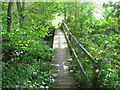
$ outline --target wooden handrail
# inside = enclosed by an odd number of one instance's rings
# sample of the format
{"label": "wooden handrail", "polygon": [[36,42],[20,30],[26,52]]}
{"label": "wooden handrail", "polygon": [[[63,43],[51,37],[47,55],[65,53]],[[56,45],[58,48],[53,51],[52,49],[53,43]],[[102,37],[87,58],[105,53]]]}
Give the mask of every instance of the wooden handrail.
{"label": "wooden handrail", "polygon": [[76,42],[82,50],[87,56],[89,58],[90,58],[93,63],[98,63],[96,62],[95,61],[95,60],[91,54],[80,44],[70,31],[67,26],[65,22],[63,22],[64,25],[66,29],[71,36]]}
{"label": "wooden handrail", "polygon": [[[76,59],[78,64],[79,64],[80,69],[84,77],[87,81],[87,83],[89,86],[89,87],[93,86],[91,87],[96,86],[97,78],[98,73],[96,71],[98,68],[98,62],[96,62],[96,61],[90,53],[81,45],[70,31],[68,27],[64,21],[63,22],[63,28],[65,35],[65,36],[72,51]],[[78,43],[78,45],[82,51],[86,56],[89,60],[90,58],[91,63],[92,61],[93,69],[93,76],[94,74],[93,78],[94,77],[92,81],[92,83],[90,80],[87,74],[86,73],[86,72],[83,67],[82,64],[81,64],[79,59],[74,49],[70,40],[69,39],[69,35],[72,39],[73,37],[73,41],[74,40],[77,45]],[[66,33],[67,32],[69,33]]]}
{"label": "wooden handrail", "polygon": [[[63,22],[63,28],[65,35],[66,38],[68,42],[68,44],[70,47],[74,55],[75,59],[76,59],[78,64],[79,64],[80,69],[83,75],[87,81],[87,84],[90,86],[88,87],[94,86],[92,87],[96,87],[96,85],[98,81],[98,72],[96,72],[97,68],[99,71],[99,62],[97,62],[97,60],[83,47],[81,43],[80,45],[80,43],[74,36],[70,31],[68,27],[64,21]],[[82,50],[82,51],[86,56],[89,60],[90,58],[91,63],[92,61],[93,69],[93,76],[94,74],[92,82],[91,81],[87,74],[86,73],[86,72],[83,67],[82,64],[81,64],[79,59],[76,53],[75,49],[74,49],[70,39],[72,38],[72,40],[74,40],[76,44],[80,47],[80,50]],[[116,61],[117,64],[120,65],[120,63]],[[78,52],[80,53],[82,52]],[[119,68],[120,70],[120,67]]]}
{"label": "wooden handrail", "polygon": [[[80,43],[74,36],[70,31],[68,27],[64,21],[63,22],[63,23],[66,29],[71,36],[79,46],[84,53],[86,54],[89,59],[90,57],[90,59],[92,62],[93,63],[97,65],[99,63],[97,62],[96,62],[95,58],[81,45],[83,44],[80,44]],[[120,62],[116,61],[115,62],[120,66]]]}
{"label": "wooden handrail", "polygon": [[[85,78],[88,82],[86,83],[90,86],[89,87],[93,86],[87,74],[86,73],[86,72],[83,67],[81,63],[80,63],[77,55],[74,49],[75,48],[73,48],[68,36],[65,34],[65,38],[66,37],[69,44],[74,55],[80,67],[80,69],[82,72],[83,76],[85,76]],[[63,29],[64,31],[65,33],[65,29]]]}

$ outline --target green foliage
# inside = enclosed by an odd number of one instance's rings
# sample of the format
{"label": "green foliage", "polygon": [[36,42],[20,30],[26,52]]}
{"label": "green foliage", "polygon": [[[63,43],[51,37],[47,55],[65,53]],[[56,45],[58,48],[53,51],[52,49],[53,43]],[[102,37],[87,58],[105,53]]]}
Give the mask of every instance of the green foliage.
{"label": "green foliage", "polygon": [[[46,42],[41,38],[43,38],[47,35],[47,31],[49,31],[44,29],[46,28],[42,28],[40,29],[41,31],[39,32],[34,30],[32,31],[23,29],[23,30],[14,31],[10,33],[3,34],[3,38],[6,40],[10,40],[10,42],[7,42],[3,43],[3,51],[6,50],[11,49],[9,48],[14,49],[11,51],[18,50],[16,51],[21,52],[21,50],[24,54],[29,53],[31,55],[37,56],[41,56],[41,59],[45,59],[47,55],[48,56],[50,57],[51,56],[50,51],[51,53],[51,49],[47,44],[46,46]],[[4,55],[8,56],[7,54]],[[8,37],[9,36],[11,37]],[[4,49],[5,48],[7,49]]]}
{"label": "green foliage", "polygon": [[[50,64],[52,53],[51,55],[52,49],[52,42],[54,30],[55,26],[52,26],[52,20],[54,20],[56,15],[63,15],[68,26],[70,30],[77,39],[95,58],[99,65],[98,71],[98,81],[95,85],[99,88],[115,88],[119,87],[120,76],[120,72],[119,61],[120,60],[119,47],[120,42],[119,37],[119,30],[120,26],[118,24],[119,8],[118,2],[114,3],[110,2],[107,4],[103,4],[103,9],[102,18],[96,19],[94,15],[96,5],[91,2],[62,2],[58,3],[52,2],[39,2],[25,3],[25,9],[21,12],[17,12],[16,4],[13,5],[12,16],[12,30],[9,34],[7,31],[7,15],[8,3],[3,2],[2,5],[3,10],[2,13],[2,21],[3,25],[2,29],[3,29],[2,33],[3,39],[2,49],[3,67],[3,88],[48,88],[53,87],[51,83],[53,82],[50,71],[49,71],[51,67]],[[80,59],[82,64],[89,78],[93,81],[93,66],[89,59],[88,60],[82,52]],[[86,87],[86,81],[80,73],[81,72],[75,68],[78,68],[77,63],[74,63],[73,68],[75,71],[75,75],[79,84],[82,88]],[[24,15],[24,19],[21,26],[18,20],[21,18],[20,14]],[[79,54],[79,49],[76,47],[74,47],[75,51]]]}
{"label": "green foliage", "polygon": [[[4,65],[3,70],[3,82],[2,80],[3,86],[2,84],[3,88],[48,88],[52,87],[52,84],[53,80],[51,74],[50,76],[49,68],[51,68],[50,64],[49,62],[45,62],[40,60],[39,62],[34,59],[33,59],[31,64],[27,64],[19,63],[8,64],[8,67],[5,67]],[[25,59],[24,57],[23,59]],[[6,64],[5,62],[4,64]]]}
{"label": "green foliage", "polygon": [[[25,9],[21,12],[17,12],[16,3],[14,3],[12,11],[12,30],[9,34],[7,31],[7,15],[8,3],[2,3],[3,10],[2,15],[3,30],[2,31],[3,40],[2,49],[2,53],[3,73],[3,88],[49,88],[54,86],[52,84],[53,80],[50,71],[51,67],[51,63],[50,63],[52,55],[52,42],[54,30],[54,26],[52,26],[51,21],[54,17],[55,12],[56,14],[56,8],[55,10],[56,4],[52,2],[51,3],[43,2],[34,2],[32,3],[25,3]],[[20,14],[22,14],[24,16],[24,20],[23,21],[21,26],[19,20],[21,18]]]}
{"label": "green foliage", "polygon": [[[97,79],[98,77],[98,83],[96,83],[96,86],[100,88],[115,88],[119,87],[120,76],[119,71],[120,69],[119,64],[117,64],[119,61],[119,39],[119,35],[118,14],[119,10],[118,9],[118,2],[114,3],[113,2],[109,2],[109,4],[103,4],[103,9],[102,18],[98,19],[95,18],[93,14],[95,11],[95,4],[90,2],[77,2],[73,3],[64,3],[62,9],[63,7],[63,12],[65,7],[67,11],[62,13],[67,13],[66,16],[66,22],[70,30],[80,43],[95,57],[97,63],[98,61],[99,65],[99,68],[97,72],[99,73]],[[86,58],[84,54],[81,54],[83,55],[79,57],[82,64],[88,76],[91,80],[91,82],[93,77],[92,73],[93,73],[92,69],[93,67],[91,63]],[[78,81],[82,86],[80,87],[86,87],[85,84],[80,83],[84,81],[84,80],[75,68],[76,76],[76,77]],[[77,50],[77,47],[74,47],[77,53],[81,53]],[[77,68],[76,64],[74,64],[73,67]],[[72,43],[74,43],[73,41]],[[70,8],[71,7],[73,8]]]}

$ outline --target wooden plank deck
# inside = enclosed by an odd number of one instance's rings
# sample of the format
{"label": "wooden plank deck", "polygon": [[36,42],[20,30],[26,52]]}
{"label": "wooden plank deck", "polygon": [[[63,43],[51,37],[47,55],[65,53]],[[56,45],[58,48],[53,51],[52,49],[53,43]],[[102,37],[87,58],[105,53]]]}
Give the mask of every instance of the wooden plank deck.
{"label": "wooden plank deck", "polygon": [[70,88],[68,89],[73,88],[77,88],[77,84],[73,75],[74,74],[70,74],[69,69],[70,62],[69,64],[68,59],[70,59],[70,54],[68,48],[67,42],[64,35],[63,31],[59,29],[56,29],[54,37],[53,48],[54,49],[52,61],[53,65],[52,63],[52,70],[51,70],[55,81],[54,82],[53,84],[55,85],[55,88]]}

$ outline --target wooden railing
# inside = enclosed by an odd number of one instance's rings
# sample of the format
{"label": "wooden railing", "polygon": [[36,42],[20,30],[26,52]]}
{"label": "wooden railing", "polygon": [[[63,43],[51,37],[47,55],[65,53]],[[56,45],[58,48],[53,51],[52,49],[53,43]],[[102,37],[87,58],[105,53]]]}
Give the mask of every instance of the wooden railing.
{"label": "wooden railing", "polygon": [[[64,21],[63,22],[63,28],[66,39],[68,43],[69,48],[70,47],[72,55],[74,58],[74,60],[75,58],[79,67],[79,70],[84,78],[85,78],[87,82],[86,82],[89,87],[95,87],[96,84],[98,79],[97,78],[98,72],[96,71],[100,69],[97,68],[99,67],[98,63],[93,57],[80,43],[74,36],[70,31],[68,28],[68,27]],[[84,57],[84,60],[87,59],[91,62],[91,66],[90,67],[87,68],[90,68],[91,67],[92,71],[92,77],[89,77],[89,76],[86,72],[84,65],[86,64],[83,63],[82,65],[81,58]]]}

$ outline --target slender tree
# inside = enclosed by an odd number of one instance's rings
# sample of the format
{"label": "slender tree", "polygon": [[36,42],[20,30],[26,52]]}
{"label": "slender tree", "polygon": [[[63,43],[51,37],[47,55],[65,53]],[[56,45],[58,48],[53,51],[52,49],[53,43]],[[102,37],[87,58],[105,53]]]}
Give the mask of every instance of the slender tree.
{"label": "slender tree", "polygon": [[25,1],[21,2],[18,0],[17,0],[16,5],[17,3],[17,9],[19,13],[20,17],[19,18],[20,28],[22,28],[22,24],[24,20],[24,17],[22,12],[23,12],[25,6],[25,2],[23,2]]}
{"label": "slender tree", "polygon": [[8,8],[7,15],[8,13],[7,18],[7,32],[11,32],[12,30],[12,6],[13,2],[9,2],[8,4]]}

